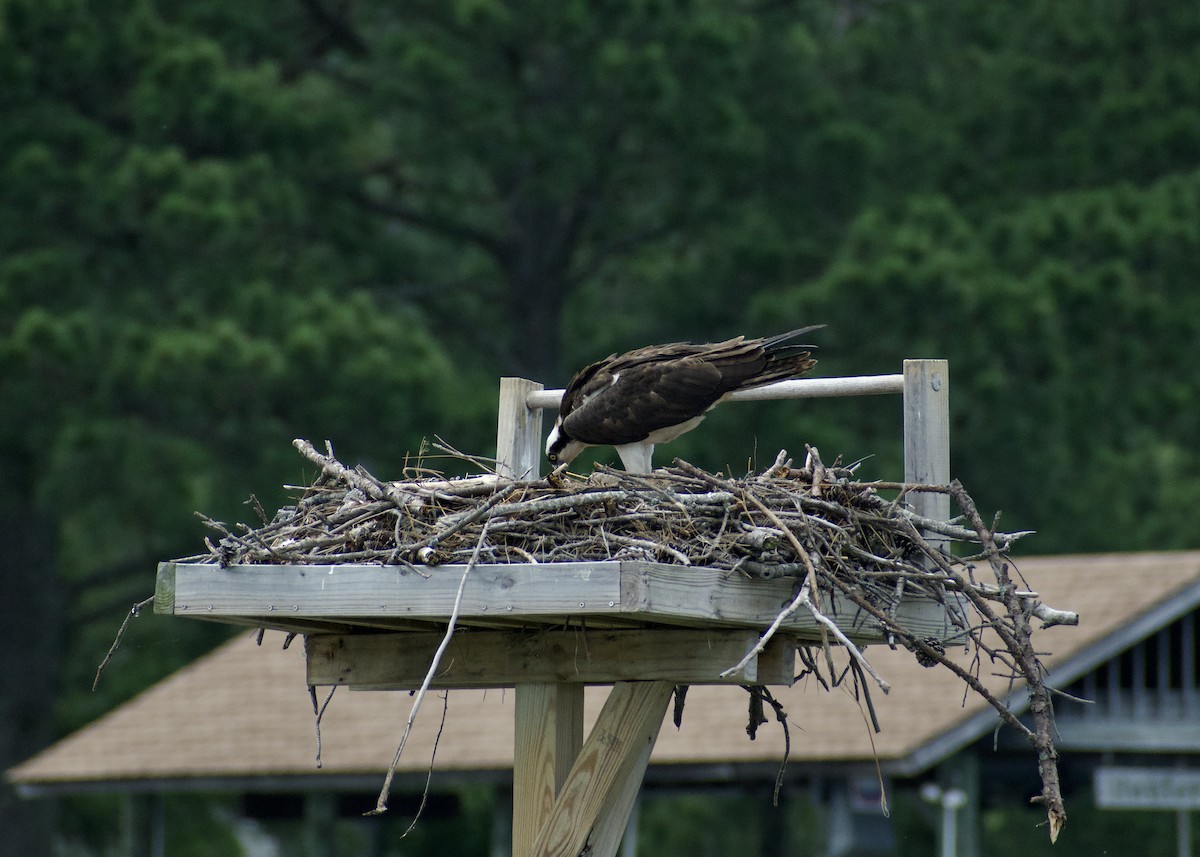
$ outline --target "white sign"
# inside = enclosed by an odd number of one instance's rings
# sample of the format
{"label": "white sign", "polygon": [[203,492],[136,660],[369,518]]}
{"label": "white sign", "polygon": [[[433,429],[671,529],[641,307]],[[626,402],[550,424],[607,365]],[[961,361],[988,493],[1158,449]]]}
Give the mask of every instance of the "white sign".
{"label": "white sign", "polygon": [[1130,767],[1098,767],[1095,772],[1093,781],[1096,806],[1106,808],[1155,809],[1200,809],[1200,769],[1182,769],[1155,767],[1134,768]]}

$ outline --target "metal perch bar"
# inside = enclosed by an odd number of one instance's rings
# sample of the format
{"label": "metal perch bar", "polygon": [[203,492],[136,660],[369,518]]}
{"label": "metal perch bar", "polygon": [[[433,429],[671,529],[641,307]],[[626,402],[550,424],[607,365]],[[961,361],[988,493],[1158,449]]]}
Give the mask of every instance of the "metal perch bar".
{"label": "metal perch bar", "polygon": [[[729,397],[729,401],[757,401],[897,394],[903,391],[904,377],[901,373],[888,375],[823,378],[806,378],[784,381],[752,389],[735,392]],[[531,409],[551,409],[559,407],[564,389],[544,389],[528,393],[526,397],[526,406]]]}

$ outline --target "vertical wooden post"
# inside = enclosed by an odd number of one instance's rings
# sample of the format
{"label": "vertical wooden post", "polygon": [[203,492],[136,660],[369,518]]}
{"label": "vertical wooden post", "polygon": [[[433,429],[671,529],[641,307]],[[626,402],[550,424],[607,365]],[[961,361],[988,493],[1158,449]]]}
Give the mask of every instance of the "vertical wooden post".
{"label": "vertical wooden post", "polygon": [[542,410],[529,408],[526,403],[527,394],[544,388],[542,384],[522,378],[505,377],[500,380],[499,406],[497,430],[497,452],[498,472],[500,476],[518,479],[535,479],[539,476],[543,456],[541,446]]}
{"label": "vertical wooden post", "polygon": [[583,683],[528,683],[516,685],[512,840],[514,857],[530,857],[538,834],[550,816],[555,799],[575,762],[583,742]]}
{"label": "vertical wooden post", "polygon": [[[582,683],[524,683],[515,688],[515,715],[512,845],[512,857],[530,857],[537,836],[550,816],[555,800],[577,757],[583,741],[583,709],[584,687]],[[521,479],[535,479],[540,475],[542,459],[542,411],[528,408],[526,400],[529,393],[543,388],[542,384],[522,378],[504,377],[500,382],[497,434],[497,471],[500,476]]]}
{"label": "vertical wooden post", "polygon": [[[949,390],[948,361],[939,359],[904,360],[903,385],[904,481],[908,483],[946,485],[950,480],[949,423]],[[913,492],[906,498],[917,513],[927,518],[944,521],[950,518],[950,498],[945,494]],[[946,540],[934,534],[927,534],[931,542],[942,545]]]}
{"label": "vertical wooden post", "polygon": [[624,681],[616,683],[579,754],[563,788],[534,843],[532,857],[571,857],[585,852],[596,857],[615,857],[671,696],[673,683],[665,681]]}

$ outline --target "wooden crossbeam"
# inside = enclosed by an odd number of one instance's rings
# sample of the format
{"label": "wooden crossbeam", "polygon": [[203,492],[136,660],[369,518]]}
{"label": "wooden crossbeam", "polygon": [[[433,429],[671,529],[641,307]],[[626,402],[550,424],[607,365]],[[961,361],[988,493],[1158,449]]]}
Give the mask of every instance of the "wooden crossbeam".
{"label": "wooden crossbeam", "polygon": [[[559,682],[605,684],[627,680],[661,680],[689,684],[744,684],[791,685],[795,674],[795,640],[786,634],[777,636],[740,671],[724,678],[719,674],[740,662],[759,640],[758,632],[690,629],[586,630],[576,627],[543,631],[460,631],[453,636],[442,658],[440,670],[429,685],[434,688],[474,688],[509,687],[534,682]],[[327,634],[308,636],[306,647],[309,685],[343,685],[362,690],[413,690],[422,684],[434,653],[445,635],[441,633]]]}

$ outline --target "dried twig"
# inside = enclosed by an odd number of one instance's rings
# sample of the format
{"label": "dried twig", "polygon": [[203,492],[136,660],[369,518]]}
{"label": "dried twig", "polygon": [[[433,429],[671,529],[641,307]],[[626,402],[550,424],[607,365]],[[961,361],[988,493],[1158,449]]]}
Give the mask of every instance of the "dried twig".
{"label": "dried twig", "polygon": [[134,604],[126,615],[108,651],[97,668],[92,687],[93,693],[97,689],[100,678],[122,641],[131,620],[138,617],[142,609],[154,601],[154,596],[150,596],[142,601]]}
{"label": "dried twig", "polygon": [[411,729],[426,693],[453,635],[467,579],[478,560],[480,550],[486,537],[488,528],[486,521],[479,536],[475,552],[463,572],[449,619],[446,632],[433,657],[428,671],[416,695],[400,741],[378,797],[376,807],[365,815],[378,815],[387,811],[386,805],[395,771],[407,742]]}
{"label": "dried twig", "polygon": [[1033,800],[1046,806],[1051,842],[1055,842],[1066,820],[1057,767],[1057,752],[1053,742],[1054,726],[1052,701],[1042,678],[1043,671],[1031,639],[1032,633],[1027,612],[1008,575],[1008,568],[992,535],[980,516],[975,505],[958,480],[953,480],[949,488],[960,508],[974,526],[984,547],[1001,591],[1005,594],[1007,608],[1017,646],[1010,648],[1028,685],[1030,711],[1036,725],[1032,743],[1037,753],[1043,788],[1042,794]]}
{"label": "dried twig", "polygon": [[309,685],[309,691],[314,713],[314,722],[316,747],[315,760],[317,769],[323,768],[322,753],[321,723],[326,710],[333,697],[338,685],[331,686],[324,702],[318,706],[315,685]]}
{"label": "dried twig", "polygon": [[443,732],[448,711],[448,703],[449,691],[444,691],[442,695],[443,704],[440,723],[434,739],[429,766],[426,773],[426,778],[419,805],[410,823],[399,838],[404,839],[411,833],[416,826],[426,806],[437,752]]}

